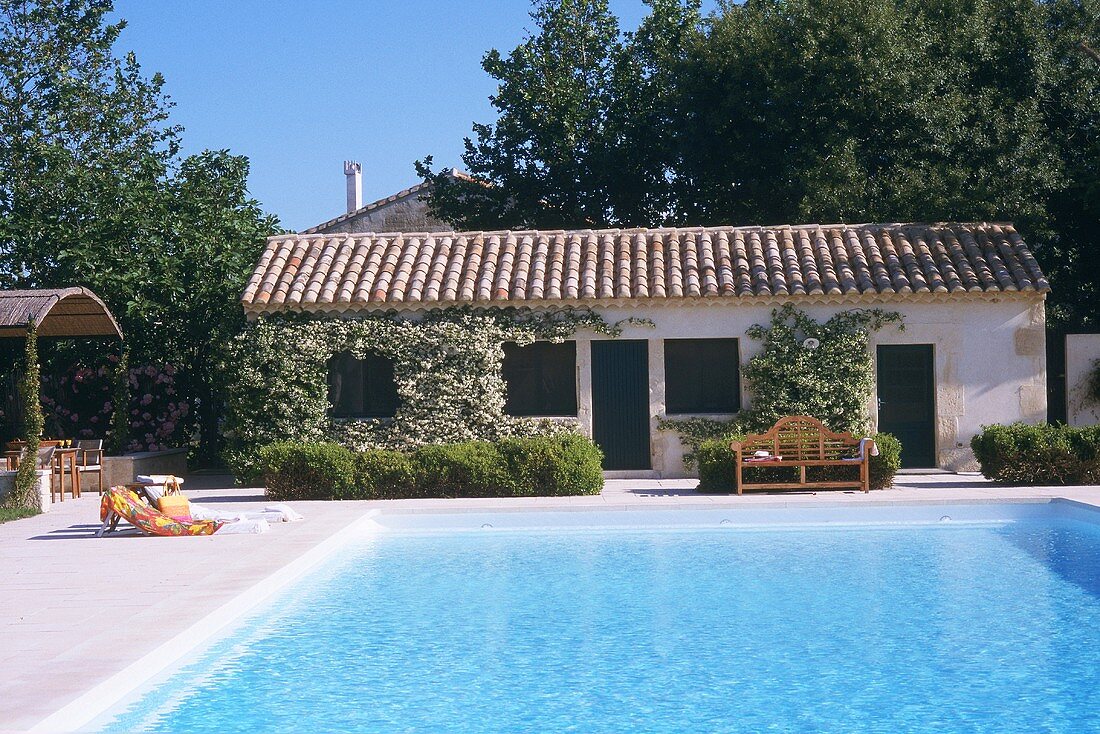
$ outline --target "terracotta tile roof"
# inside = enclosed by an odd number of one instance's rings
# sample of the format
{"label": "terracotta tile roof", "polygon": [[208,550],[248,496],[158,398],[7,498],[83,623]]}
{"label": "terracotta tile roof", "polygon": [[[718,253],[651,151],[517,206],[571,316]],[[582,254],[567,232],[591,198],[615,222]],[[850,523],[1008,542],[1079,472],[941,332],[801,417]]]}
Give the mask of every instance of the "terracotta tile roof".
{"label": "terracotta tile roof", "polygon": [[519,304],[535,302],[621,301],[627,299],[694,299],[897,294],[941,294],[993,292],[1047,292],[1050,287],[1031,252],[1010,223],[967,224],[881,224],[493,232],[284,235],[270,238],[241,299],[247,310],[257,312],[300,309],[315,311],[465,304]]}
{"label": "terracotta tile roof", "polygon": [[[301,234],[313,234],[321,232],[341,223],[384,206],[414,195],[418,195],[430,189],[432,185],[430,181],[424,181],[394,194],[364,205],[354,211],[346,213],[317,225],[301,231]],[[452,169],[447,173],[454,178],[472,182],[478,180],[462,171]]]}

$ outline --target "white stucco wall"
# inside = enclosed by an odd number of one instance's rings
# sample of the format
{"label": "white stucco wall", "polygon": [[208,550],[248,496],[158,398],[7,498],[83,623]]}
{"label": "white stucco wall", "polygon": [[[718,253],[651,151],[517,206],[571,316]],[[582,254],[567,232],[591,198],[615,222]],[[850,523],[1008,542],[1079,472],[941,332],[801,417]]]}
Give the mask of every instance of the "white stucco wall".
{"label": "white stucco wall", "polygon": [[1087,379],[1095,361],[1100,359],[1100,334],[1072,334],[1066,336],[1065,348],[1066,352],[1066,389],[1067,421],[1069,425],[1078,426],[1094,425],[1100,423],[1100,404],[1089,397],[1087,386]]}
{"label": "white stucco wall", "polygon": [[[905,330],[888,327],[872,335],[872,344],[934,344],[938,456],[940,467],[956,470],[975,468],[968,441],[985,424],[1017,421],[1038,422],[1046,419],[1045,314],[1041,299],[1007,296],[933,302],[898,301],[874,305],[903,314]],[[742,302],[725,305],[688,305],[603,307],[597,309],[609,323],[629,318],[650,319],[656,326],[626,325],[621,338],[649,340],[649,384],[652,474],[664,477],[684,476],[683,451],[677,434],[658,430],[657,424],[665,415],[663,339],[739,337],[741,365],[759,351],[759,344],[744,335],[748,326],[768,322],[773,305],[746,305]],[[580,334],[578,338],[578,417],[583,430],[592,433],[591,339],[604,337]],[[861,304],[848,303],[800,306],[818,321]],[[746,407],[752,398],[742,384],[742,400]],[[867,409],[876,417],[874,397]]]}

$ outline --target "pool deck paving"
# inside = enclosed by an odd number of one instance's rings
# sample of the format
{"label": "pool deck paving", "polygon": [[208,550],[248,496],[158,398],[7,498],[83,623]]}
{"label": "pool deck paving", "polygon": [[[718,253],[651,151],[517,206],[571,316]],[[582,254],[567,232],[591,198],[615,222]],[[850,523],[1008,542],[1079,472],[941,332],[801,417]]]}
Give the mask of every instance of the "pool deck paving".
{"label": "pool deck paving", "polygon": [[[99,496],[93,492],[54,505],[48,513],[0,525],[0,732],[58,729],[60,719],[51,719],[53,728],[40,726],[48,717],[76,701],[93,705],[98,691],[120,691],[129,676],[187,642],[187,634],[209,634],[292,579],[291,567],[308,574],[308,562],[338,540],[333,538],[373,510],[391,513],[557,510],[608,510],[834,506],[880,504],[987,502],[1065,498],[1100,507],[1100,487],[1001,487],[973,475],[903,474],[891,489],[863,493],[847,491],[764,493],[741,496],[701,494],[693,490],[697,480],[608,480],[601,495],[585,497],[325,502],[289,502],[307,520],[273,525],[270,533],[255,535],[219,535],[189,538],[151,538],[124,532],[97,539]],[[227,476],[194,476],[184,488],[191,501],[233,509],[255,509],[268,503],[259,488],[233,488]]]}

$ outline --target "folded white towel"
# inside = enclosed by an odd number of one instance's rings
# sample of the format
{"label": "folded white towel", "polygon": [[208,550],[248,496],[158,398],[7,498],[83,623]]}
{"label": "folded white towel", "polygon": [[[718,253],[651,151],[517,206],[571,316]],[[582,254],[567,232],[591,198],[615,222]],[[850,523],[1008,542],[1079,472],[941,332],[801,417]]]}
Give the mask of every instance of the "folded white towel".
{"label": "folded white towel", "polygon": [[267,521],[263,519],[243,519],[223,525],[217,532],[219,535],[230,534],[261,534],[269,531],[270,527]]}
{"label": "folded white towel", "polygon": [[193,503],[190,506],[192,518],[199,520],[216,520],[224,522],[233,522],[245,520],[261,520],[269,523],[278,522],[293,522],[302,520],[305,518],[287,505],[280,504],[267,506],[258,511],[224,510]]}
{"label": "folded white towel", "polygon": [[865,455],[868,445],[870,446],[870,456],[879,456],[879,449],[874,440],[868,437],[861,439],[859,446],[859,452],[858,457],[861,462]]}
{"label": "folded white towel", "polygon": [[232,522],[245,519],[246,512],[221,510],[199,504],[191,503],[190,508],[192,517],[197,520],[215,520],[223,522]]}
{"label": "folded white towel", "polygon": [[305,518],[287,505],[282,503],[265,506],[264,512],[277,514],[281,516],[280,522],[295,522],[304,520]]}

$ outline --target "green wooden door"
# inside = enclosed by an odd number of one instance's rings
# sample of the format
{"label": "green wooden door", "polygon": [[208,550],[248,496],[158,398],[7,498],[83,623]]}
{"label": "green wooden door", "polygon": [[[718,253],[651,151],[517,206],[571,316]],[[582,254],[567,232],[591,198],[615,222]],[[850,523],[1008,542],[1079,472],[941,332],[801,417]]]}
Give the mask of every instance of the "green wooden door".
{"label": "green wooden door", "polygon": [[902,444],[901,467],[906,468],[931,468],[937,466],[935,444],[935,398],[933,345],[879,345],[877,351],[878,430],[894,435]]}
{"label": "green wooden door", "polygon": [[593,439],[604,453],[603,468],[607,470],[637,470],[650,468],[648,345],[645,340],[610,340],[592,342],[592,377]]}

